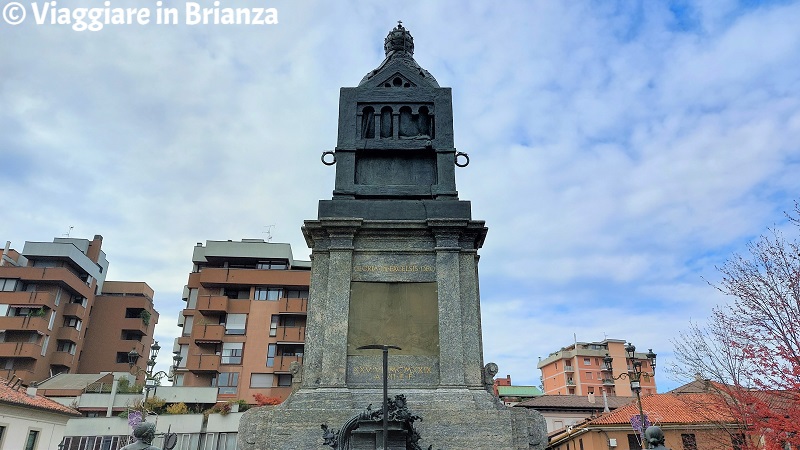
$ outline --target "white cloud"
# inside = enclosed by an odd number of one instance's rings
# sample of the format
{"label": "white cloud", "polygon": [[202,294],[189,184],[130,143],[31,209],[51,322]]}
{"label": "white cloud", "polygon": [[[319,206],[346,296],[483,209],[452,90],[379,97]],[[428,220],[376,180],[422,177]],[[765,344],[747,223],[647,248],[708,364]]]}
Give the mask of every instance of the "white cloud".
{"label": "white cloud", "polygon": [[713,266],[782,218],[800,188],[797,175],[800,134],[800,58],[799,5],[780,3],[741,10],[734,1],[685,6],[675,16],[668,5],[648,3],[638,8],[588,2],[406,2],[401,5],[360,2],[275,2],[281,23],[266,27],[229,26],[109,27],[95,34],[51,26],[0,27],[0,103],[0,192],[5,203],[0,235],[20,249],[25,240],[50,240],[74,226],[73,237],[103,236],[112,278],[147,281],[156,291],[160,339],[176,332],[174,324],[196,241],[261,237],[270,224],[274,242],[290,242],[298,260],[309,255],[299,230],[303,220],[316,218],[316,200],[331,198],[334,170],[319,163],[319,155],[336,144],[339,86],[352,86],[382,61],[383,36],[401,18],[415,37],[417,61],[453,92],[456,146],[471,155],[471,165],[456,172],[460,197],[473,201],[473,215],[490,227],[480,264],[486,356],[517,380],[536,383],[535,358],[569,343],[574,332],[581,340],[629,339],[667,356],[677,330],[704,316],[719,298],[700,276],[714,278]]}

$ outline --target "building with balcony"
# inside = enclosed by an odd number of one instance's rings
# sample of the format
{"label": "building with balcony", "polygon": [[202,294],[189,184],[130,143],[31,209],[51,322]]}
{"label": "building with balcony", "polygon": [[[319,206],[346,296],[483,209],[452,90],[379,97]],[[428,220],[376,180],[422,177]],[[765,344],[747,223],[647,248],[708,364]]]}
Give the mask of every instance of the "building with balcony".
{"label": "building with balcony", "polygon": [[207,241],[205,245],[198,243],[193,252],[193,268],[184,291],[185,308],[179,318],[182,334],[175,342],[175,352],[181,356],[174,382],[176,386],[218,387],[220,401],[239,399],[255,404],[254,396],[258,394],[283,400],[290,394],[292,383],[292,363],[302,364],[311,262],[293,260],[291,248],[288,244],[270,243],[258,238],[239,241]]}
{"label": "building with balcony", "polygon": [[[143,351],[151,344],[158,315],[153,306],[153,290],[144,283],[114,282],[105,280],[109,264],[101,248],[102,236],[96,235],[93,239],[57,238],[50,242],[26,242],[21,253],[14,250],[7,244],[0,260],[0,377],[19,379],[26,385],[42,381],[60,373],[128,371],[127,354],[133,347]],[[125,360],[118,357],[123,351]],[[144,360],[139,368],[144,369]]]}
{"label": "building with balcony", "polygon": [[[627,373],[631,370],[633,361],[626,356],[625,340],[607,339],[601,342],[577,342],[552,353],[546,358],[540,360],[537,366],[541,371],[541,379],[545,395],[573,395],[586,396],[591,394],[596,395],[620,396],[629,397],[633,395],[628,377],[619,375]],[[635,360],[641,362],[642,375],[640,382],[642,396],[656,393],[655,378],[647,375],[654,372],[645,352],[635,352]],[[611,365],[607,365],[603,360],[607,356],[613,358]]]}

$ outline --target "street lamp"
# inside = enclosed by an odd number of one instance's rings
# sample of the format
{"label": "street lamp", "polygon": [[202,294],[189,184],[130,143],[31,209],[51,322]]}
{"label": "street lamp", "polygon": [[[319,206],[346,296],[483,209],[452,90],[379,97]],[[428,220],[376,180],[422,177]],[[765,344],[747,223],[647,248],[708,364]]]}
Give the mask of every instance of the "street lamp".
{"label": "street lamp", "polygon": [[148,398],[150,389],[160,385],[162,379],[166,377],[168,381],[172,381],[176,370],[182,358],[177,352],[173,358],[174,364],[170,367],[169,372],[160,371],[154,372],[157,356],[161,348],[157,340],[150,346],[150,357],[146,363],[147,369],[145,370],[135,366],[140,356],[134,347],[128,354],[128,361],[131,373],[137,376],[143,373],[145,376],[145,401]]}
{"label": "street lamp", "polygon": [[383,384],[382,423],[382,449],[387,449],[388,436],[388,353],[389,349],[403,350],[400,347],[392,345],[380,344],[371,344],[358,347],[357,350],[378,349],[382,350],[383,374]]}
{"label": "street lamp", "polygon": [[[627,372],[614,377],[612,372],[612,378],[615,380],[625,377],[629,378],[631,390],[635,393],[637,401],[642,438],[643,448],[650,448],[644,437],[646,418],[643,411],[640,394],[641,388],[641,379],[642,375],[649,377],[655,377],[656,361],[656,355],[652,349],[648,349],[648,353],[645,355],[652,369],[652,372],[642,372],[642,360],[637,358],[635,352],[636,348],[632,343],[628,343],[625,347],[626,357],[630,362]],[[603,359],[607,370],[611,371],[613,358],[607,354]]]}

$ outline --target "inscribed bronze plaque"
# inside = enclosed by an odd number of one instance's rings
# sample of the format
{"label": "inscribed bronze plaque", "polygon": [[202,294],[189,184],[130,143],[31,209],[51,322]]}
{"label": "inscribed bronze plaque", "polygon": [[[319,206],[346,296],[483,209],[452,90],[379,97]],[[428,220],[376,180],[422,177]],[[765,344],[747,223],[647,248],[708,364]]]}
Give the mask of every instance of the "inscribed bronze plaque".
{"label": "inscribed bronze plaque", "polygon": [[362,355],[375,356],[375,350],[356,350],[360,346],[372,344],[386,344],[401,347],[402,350],[391,352],[397,355],[432,356],[439,357],[438,306],[436,283],[421,283],[351,282],[351,288],[347,355],[351,356]]}

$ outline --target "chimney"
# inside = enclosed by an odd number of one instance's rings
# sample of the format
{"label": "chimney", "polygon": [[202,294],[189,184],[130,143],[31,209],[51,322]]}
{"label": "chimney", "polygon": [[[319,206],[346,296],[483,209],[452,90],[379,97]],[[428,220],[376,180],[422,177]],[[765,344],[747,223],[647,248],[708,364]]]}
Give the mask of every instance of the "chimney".
{"label": "chimney", "polygon": [[93,262],[98,263],[102,244],[103,237],[100,235],[95,235],[93,239],[90,243],[88,248],[87,255]]}
{"label": "chimney", "polygon": [[596,401],[594,393],[589,393],[588,396],[588,402],[591,404],[595,404]]}
{"label": "chimney", "polygon": [[28,386],[26,390],[27,395],[30,397],[36,397],[37,393],[37,388],[36,386],[32,384],[33,385]]}

